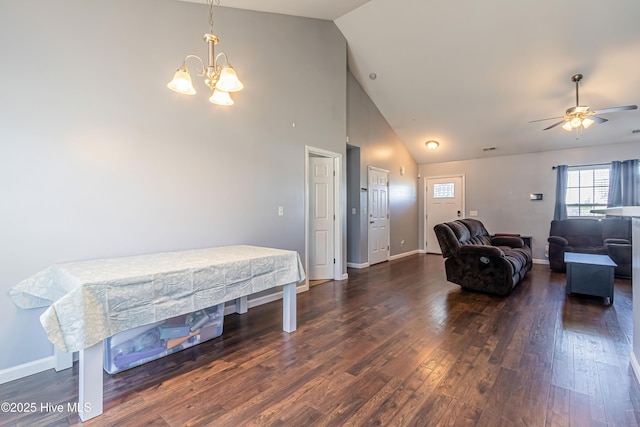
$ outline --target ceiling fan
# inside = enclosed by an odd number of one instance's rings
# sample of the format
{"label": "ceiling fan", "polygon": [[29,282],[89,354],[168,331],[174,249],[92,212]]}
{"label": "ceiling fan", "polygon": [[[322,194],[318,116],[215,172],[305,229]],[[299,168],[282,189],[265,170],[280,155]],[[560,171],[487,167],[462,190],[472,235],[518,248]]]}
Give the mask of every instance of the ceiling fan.
{"label": "ceiling fan", "polygon": [[581,106],[579,102],[578,83],[582,78],[583,74],[576,74],[571,77],[576,87],[576,106],[567,109],[564,116],[535,120],[528,122],[530,123],[555,119],[563,119],[542,130],[547,130],[553,128],[561,124],[563,129],[570,131],[574,129],[581,134],[583,129],[588,127],[595,123],[603,123],[609,120],[595,115],[598,114],[603,114],[623,111],[628,110],[634,110],[639,108],[635,105],[622,106],[592,111],[589,106]]}

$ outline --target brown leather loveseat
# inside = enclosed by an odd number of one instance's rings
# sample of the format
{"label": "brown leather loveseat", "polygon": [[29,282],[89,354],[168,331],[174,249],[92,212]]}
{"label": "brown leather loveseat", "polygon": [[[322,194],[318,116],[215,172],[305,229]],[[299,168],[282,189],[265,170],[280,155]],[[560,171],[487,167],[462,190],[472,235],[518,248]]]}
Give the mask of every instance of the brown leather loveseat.
{"label": "brown leather loveseat", "polygon": [[551,221],[550,235],[548,239],[549,247],[549,262],[551,270],[565,271],[564,252],[570,252],[607,255],[617,264],[615,271],[617,277],[630,278],[632,273],[632,249],[631,222],[629,218],[606,218],[602,219],[590,218],[573,218],[562,220],[555,220]]}
{"label": "brown leather loveseat", "polygon": [[434,230],[444,257],[447,280],[460,285],[463,289],[503,295],[508,295],[516,285],[522,281],[532,265],[532,251],[519,236],[511,235],[502,235],[490,236],[482,222],[474,219],[462,219],[451,222],[435,225]]}

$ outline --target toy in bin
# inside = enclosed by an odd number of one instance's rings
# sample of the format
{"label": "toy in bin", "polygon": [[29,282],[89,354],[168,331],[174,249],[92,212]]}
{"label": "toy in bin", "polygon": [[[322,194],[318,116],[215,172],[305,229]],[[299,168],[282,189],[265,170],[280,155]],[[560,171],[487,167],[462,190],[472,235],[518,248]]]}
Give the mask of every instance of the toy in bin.
{"label": "toy in bin", "polygon": [[224,302],[215,306],[155,323],[134,328],[117,334],[105,340],[104,361],[104,368],[110,375],[142,364],[222,335],[224,312]]}

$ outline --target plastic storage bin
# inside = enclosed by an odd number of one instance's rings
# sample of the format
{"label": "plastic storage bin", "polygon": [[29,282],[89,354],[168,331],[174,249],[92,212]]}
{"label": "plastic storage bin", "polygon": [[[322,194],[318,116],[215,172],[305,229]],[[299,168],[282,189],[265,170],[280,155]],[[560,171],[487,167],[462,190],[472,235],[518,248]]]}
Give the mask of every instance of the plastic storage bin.
{"label": "plastic storage bin", "polygon": [[212,307],[151,324],[138,327],[118,333],[104,341],[104,370],[111,375],[162,357],[211,339],[220,336],[223,330],[224,308],[224,302]]}

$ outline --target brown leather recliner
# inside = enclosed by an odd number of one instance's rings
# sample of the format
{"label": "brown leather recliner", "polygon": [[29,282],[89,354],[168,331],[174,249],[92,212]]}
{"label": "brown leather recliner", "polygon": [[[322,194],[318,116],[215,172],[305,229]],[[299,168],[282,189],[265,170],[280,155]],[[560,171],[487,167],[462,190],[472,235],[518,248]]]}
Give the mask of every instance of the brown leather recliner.
{"label": "brown leather recliner", "polygon": [[464,289],[496,294],[501,295],[508,295],[524,278],[532,265],[532,251],[518,235],[500,235],[490,236],[482,222],[474,219],[462,219],[451,222],[436,225],[434,229],[445,261],[445,269],[448,281],[458,284]]}

